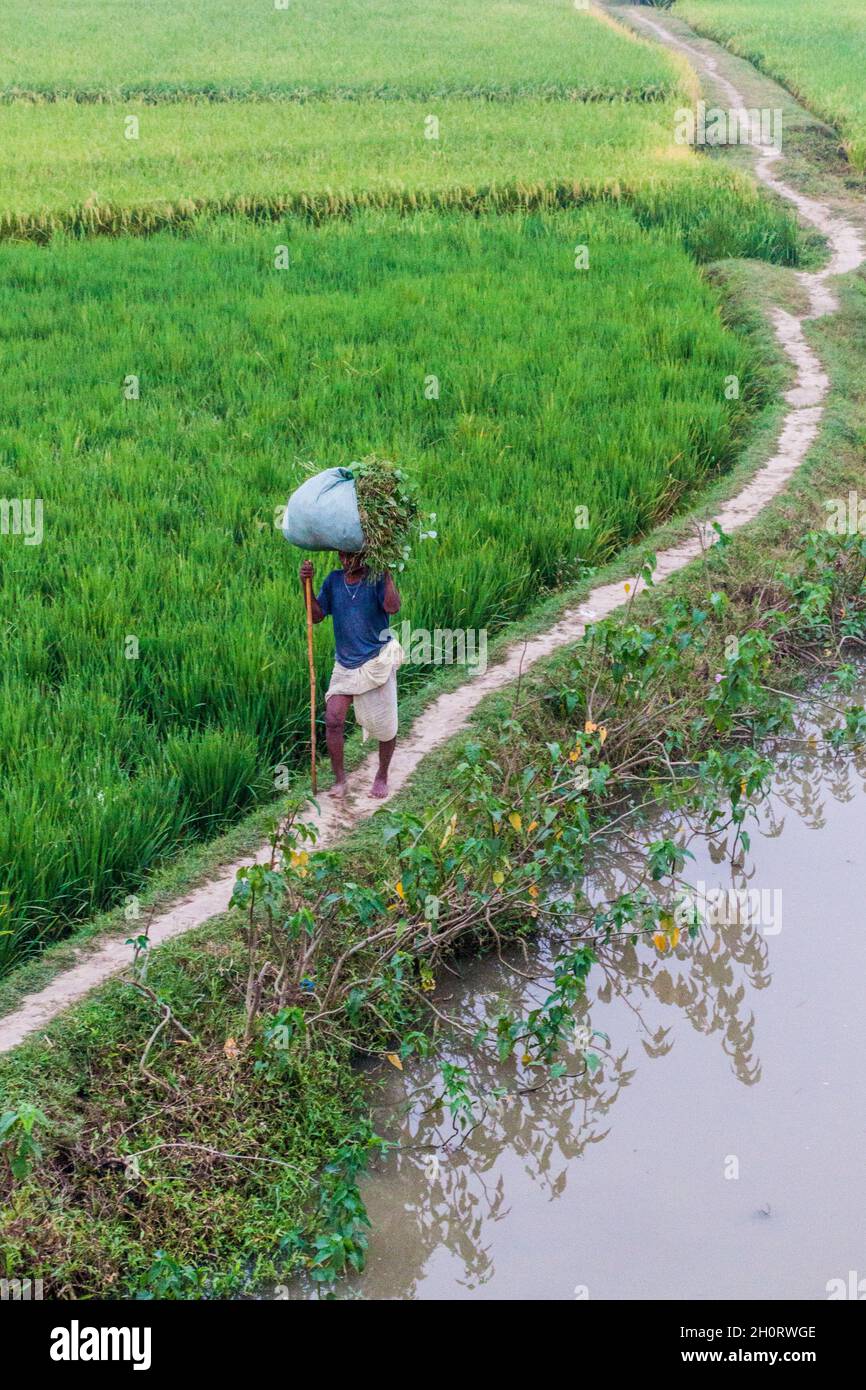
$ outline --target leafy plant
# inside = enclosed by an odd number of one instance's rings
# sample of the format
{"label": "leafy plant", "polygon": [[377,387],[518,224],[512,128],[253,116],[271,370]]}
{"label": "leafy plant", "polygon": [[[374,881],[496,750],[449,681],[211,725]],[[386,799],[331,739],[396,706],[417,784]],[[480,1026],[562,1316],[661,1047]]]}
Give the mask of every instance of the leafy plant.
{"label": "leafy plant", "polygon": [[371,574],[378,575],[388,570],[403,571],[411,553],[410,537],[420,531],[421,512],[413,489],[405,472],[392,462],[372,454],[350,466],[354,477],[361,523],[365,539],[364,557]]}
{"label": "leafy plant", "polygon": [[16,1109],[7,1111],[0,1116],[0,1157],[10,1180],[23,1181],[42,1157],[43,1150],[35,1132],[39,1126],[47,1126],[48,1120],[41,1110],[33,1104],[22,1102]]}
{"label": "leafy plant", "polygon": [[152,1263],[146,1274],[142,1285],[135,1293],[136,1300],[175,1299],[187,1299],[200,1297],[205,1286],[206,1276],[203,1271],[190,1264],[183,1264],[159,1249],[155,1255]]}

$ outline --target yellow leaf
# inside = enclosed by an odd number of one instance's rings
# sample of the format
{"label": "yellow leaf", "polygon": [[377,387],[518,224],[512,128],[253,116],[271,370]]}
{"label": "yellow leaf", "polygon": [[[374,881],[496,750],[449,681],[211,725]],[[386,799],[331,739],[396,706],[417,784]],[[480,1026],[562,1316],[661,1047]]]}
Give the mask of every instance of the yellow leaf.
{"label": "yellow leaf", "polygon": [[456,828],[457,820],[457,815],[455,812],[451,817],[439,846],[440,850],[444,849],[450,839],[453,835]]}
{"label": "yellow leaf", "polygon": [[607,736],[607,729],[602,725],[599,729],[599,736],[601,745],[603,746],[606,740]]}
{"label": "yellow leaf", "polygon": [[527,1053],[524,1053],[521,1059],[522,1063],[526,1065],[532,1062],[531,1054]]}
{"label": "yellow leaf", "polygon": [[532,833],[538,826],[538,822],[534,819],[527,828],[527,833]]}
{"label": "yellow leaf", "polygon": [[675,927],[672,932],[670,938],[672,947],[676,947],[680,938],[680,932],[678,927]]}
{"label": "yellow leaf", "polygon": [[522,818],[520,814],[516,812],[509,813],[508,819],[515,831],[520,832],[522,828]]}
{"label": "yellow leaf", "polygon": [[528,890],[529,896],[534,899],[538,897],[539,892],[538,887],[533,883]]}
{"label": "yellow leaf", "polygon": [[665,950],[668,944],[666,936],[662,932],[658,932],[653,935],[653,941],[657,948],[660,952]]}
{"label": "yellow leaf", "polygon": [[398,1070],[402,1072],[403,1070],[403,1064],[398,1054],[394,1053],[385,1054],[387,1060]]}
{"label": "yellow leaf", "polygon": [[505,880],[505,876],[502,870],[496,870],[492,876],[493,882],[498,886],[502,885]]}
{"label": "yellow leaf", "polygon": [[569,755],[569,760],[572,764],[578,761],[581,755],[581,751],[578,747],[578,749],[572,751]]}
{"label": "yellow leaf", "polygon": [[626,595],[627,593],[628,595],[631,591],[631,585],[630,583],[626,583],[624,587]]}
{"label": "yellow leaf", "polygon": [[590,734],[596,732],[598,726],[594,722],[587,720],[585,723],[585,733]]}
{"label": "yellow leaf", "polygon": [[405,901],[405,896],[404,889],[402,883],[402,879],[395,884],[395,891],[397,895],[401,901]]}

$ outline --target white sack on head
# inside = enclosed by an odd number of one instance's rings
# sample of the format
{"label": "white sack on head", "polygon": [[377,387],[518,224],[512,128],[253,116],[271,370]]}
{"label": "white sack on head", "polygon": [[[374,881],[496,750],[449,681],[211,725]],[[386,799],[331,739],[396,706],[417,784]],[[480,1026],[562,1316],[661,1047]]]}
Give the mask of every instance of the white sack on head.
{"label": "white sack on head", "polygon": [[331,468],[311,476],[289,497],[283,521],[282,529],[285,539],[298,547],[313,551],[329,550],[356,553],[363,549],[364,542],[353,475],[350,469]]}

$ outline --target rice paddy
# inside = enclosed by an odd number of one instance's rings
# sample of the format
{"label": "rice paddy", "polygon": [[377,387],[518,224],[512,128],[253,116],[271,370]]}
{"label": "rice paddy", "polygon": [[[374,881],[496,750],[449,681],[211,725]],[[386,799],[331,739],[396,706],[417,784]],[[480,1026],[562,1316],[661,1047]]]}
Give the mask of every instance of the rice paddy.
{"label": "rice paddy", "polygon": [[[0,970],[143,883],[150,868],[278,790],[305,755],[307,685],[297,561],[273,521],[309,461],[325,468],[376,452],[411,470],[437,530],[403,578],[404,617],[416,628],[495,630],[671,513],[695,487],[731,465],[765,387],[752,348],[725,326],[718,295],[697,264],[736,255],[796,264],[803,250],[791,217],[759,196],[748,179],[673,143],[673,111],[688,77],[666,54],[559,0],[292,4],[286,14],[221,0],[196,29],[192,5],[156,0],[130,22],[128,8],[86,0],[52,17],[0,0],[5,37],[0,162],[0,497],[7,499],[0,553],[3,629],[0,686]],[[41,502],[41,543],[29,543],[9,499]],[[323,626],[315,635],[320,680],[330,669],[333,639]],[[287,57],[270,24],[298,25]],[[430,674],[410,666],[405,687]]]}
{"label": "rice paddy", "polygon": [[316,219],[370,207],[462,209],[473,212],[553,207],[602,199],[629,204],[650,225],[677,225],[698,259],[743,254],[791,264],[799,255],[797,228],[788,213],[759,196],[747,179],[672,142],[675,104],[600,106],[530,100],[503,106],[460,100],[437,104],[437,139],[426,139],[428,107],[416,102],[316,103],[304,106],[196,105],[140,108],[139,139],[124,139],[125,107],[15,104],[0,109],[0,239],[43,239],[56,230],[91,233],[145,232],[194,220],[203,213],[237,213],[259,219],[278,218],[289,212]]}
{"label": "rice paddy", "polygon": [[78,100],[118,100],[141,94],[152,101],[194,96],[218,100],[285,97],[436,97],[456,93],[484,99],[507,99],[532,93],[583,100],[652,99],[675,89],[683,69],[676,58],[599,23],[596,17],[567,0],[397,0],[288,0],[238,4],[238,0],[209,0],[204,18],[197,0],[150,0],[132,13],[124,0],[82,0],[60,7],[23,6],[18,0],[0,0],[0,30],[4,38],[0,67],[0,89],[7,97],[73,95]]}
{"label": "rice paddy", "polygon": [[866,59],[866,8],[861,0],[837,0],[821,5],[812,0],[680,0],[676,10],[687,22],[749,60],[782,83],[826,121],[840,129],[848,157],[857,171],[866,171],[866,93],[863,76]]}

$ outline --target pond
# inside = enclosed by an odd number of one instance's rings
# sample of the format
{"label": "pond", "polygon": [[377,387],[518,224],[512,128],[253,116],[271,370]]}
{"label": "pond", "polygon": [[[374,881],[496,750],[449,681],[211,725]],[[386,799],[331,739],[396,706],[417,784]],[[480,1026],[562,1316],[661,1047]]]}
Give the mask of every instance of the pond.
{"label": "pond", "polygon": [[[388,1068],[376,1109],[378,1131],[405,1146],[379,1164],[362,1185],[373,1227],[366,1271],[338,1285],[337,1299],[823,1299],[866,1278],[866,1007],[866,753],[819,754],[803,744],[782,760],[751,834],[751,848],[738,870],[729,865],[730,845],[700,838],[691,842],[690,880],[730,895],[696,937],[663,954],[651,943],[611,943],[588,978],[586,1019],[604,1034],[602,1064],[589,1080],[555,1082],[529,1094],[534,1072],[484,1063],[457,1039],[447,1055],[470,1067],[479,1091],[505,1085],[512,1090],[468,1136],[453,1136],[450,1119],[423,1114],[436,1089],[437,1066],[410,1058],[403,1073]],[[525,1008],[545,998],[556,946],[541,938],[528,954],[466,962],[435,996],[465,1023],[487,1016],[503,997]],[[620,875],[612,863],[596,885],[606,890]],[[318,1297],[315,1288],[294,1287],[289,1297]]]}

